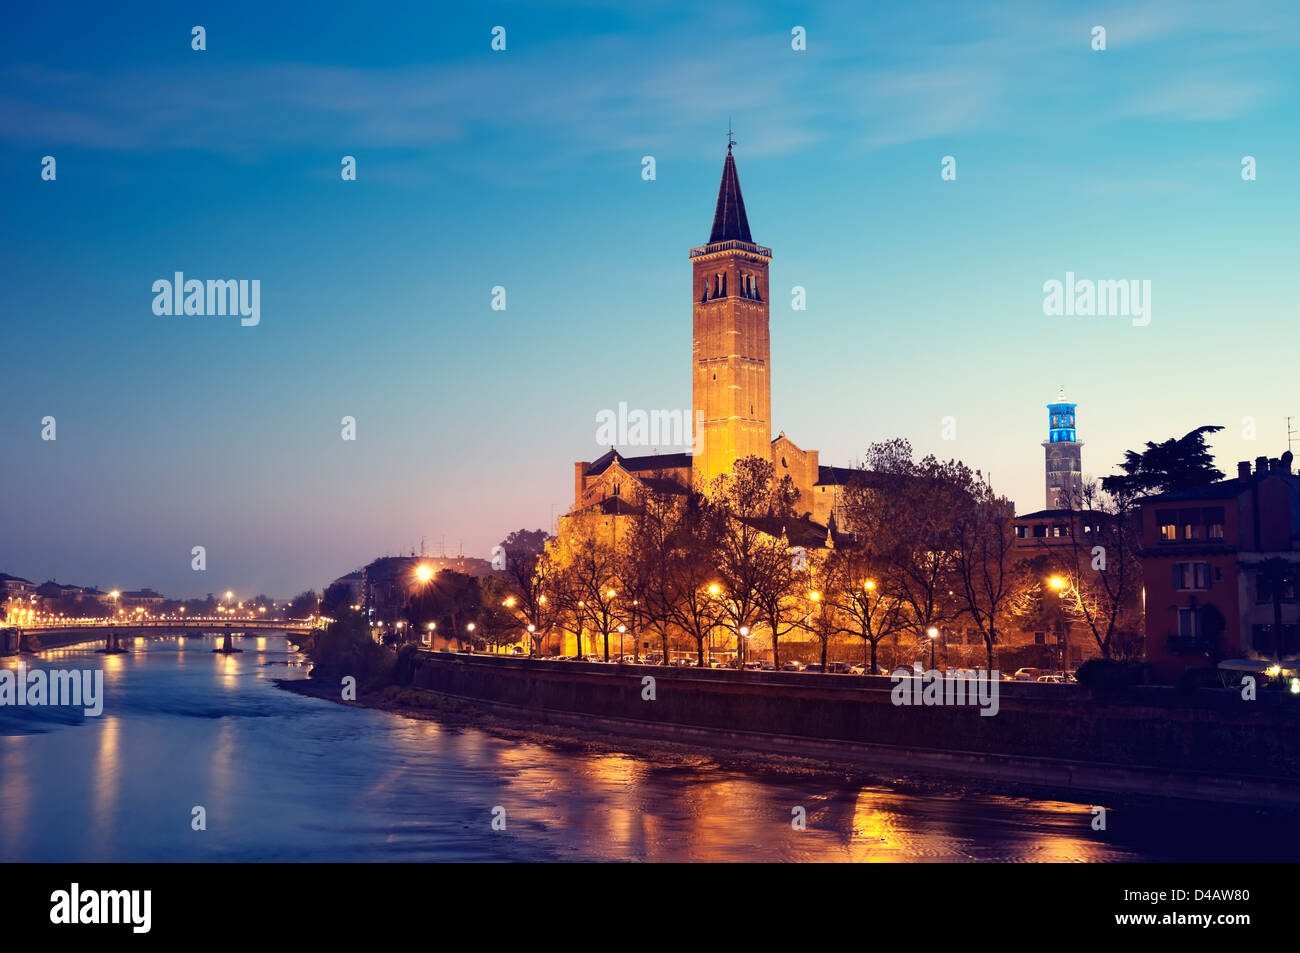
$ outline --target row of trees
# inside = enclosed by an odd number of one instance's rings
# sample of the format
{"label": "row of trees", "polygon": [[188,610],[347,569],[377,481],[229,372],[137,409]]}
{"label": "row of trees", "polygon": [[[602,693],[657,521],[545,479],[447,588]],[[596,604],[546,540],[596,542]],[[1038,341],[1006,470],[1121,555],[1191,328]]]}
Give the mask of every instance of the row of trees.
{"label": "row of trees", "polygon": [[[865,663],[876,668],[881,643],[899,637],[923,653],[934,631],[977,631],[989,667],[1011,628],[1032,626],[1056,612],[1088,629],[1103,656],[1131,654],[1140,620],[1133,618],[1134,594],[1140,590],[1134,523],[1120,500],[1089,484],[1090,504],[1108,507],[1099,536],[1062,538],[1059,551],[1030,556],[1016,546],[1013,509],[982,474],[957,461],[915,460],[909,443],[897,439],[873,446],[843,493],[829,547],[807,537],[809,523],[796,517],[797,494],[789,477],[776,478],[771,462],[755,457],[742,460],[707,493],[647,491],[635,514],[616,519],[591,511],[569,517],[560,538],[543,548],[541,533],[507,539],[508,608],[537,653],[550,633],[567,632],[607,658],[623,632],[657,640],[667,660],[671,642],[691,644],[701,665],[712,640],[735,646],[741,659],[755,638],[771,647],[773,663],[781,665],[783,640],[796,633],[815,641],[824,665],[832,642],[847,637],[861,643]],[[1102,546],[1108,555],[1099,570],[1091,547]]]}
{"label": "row of trees", "polygon": [[743,458],[705,494],[660,481],[637,497],[633,511],[614,518],[597,508],[568,516],[556,540],[539,530],[514,532],[504,542],[506,572],[484,580],[442,571],[407,606],[408,640],[430,625],[481,646],[528,642],[536,655],[558,633],[575,637],[579,656],[589,651],[609,658],[625,637],[658,642],[665,663],[675,645],[689,644],[702,665],[712,644],[731,645],[742,660],[753,643],[769,646],[776,666],[793,635],[815,644],[825,665],[830,645],[847,638],[861,645],[864,663],[876,669],[879,649],[887,639],[922,658],[936,633],[961,630],[977,638],[989,669],[1012,633],[1070,628],[1085,635],[1104,658],[1133,658],[1142,650],[1140,496],[1218,479],[1203,439],[1220,428],[1201,427],[1185,436],[1129,453],[1118,476],[1084,482],[1065,499],[1064,531],[1018,544],[1013,507],[978,470],[930,456],[917,461],[906,439],[874,444],[843,491],[827,538],[809,538],[813,525],[797,516],[798,493],[789,477],[777,478],[770,460]]}

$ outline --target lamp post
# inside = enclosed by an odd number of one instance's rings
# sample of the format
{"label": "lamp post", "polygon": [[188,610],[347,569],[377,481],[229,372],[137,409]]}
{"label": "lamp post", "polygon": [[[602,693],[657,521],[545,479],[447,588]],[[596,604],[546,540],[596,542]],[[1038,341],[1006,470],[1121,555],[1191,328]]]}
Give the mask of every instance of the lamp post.
{"label": "lamp post", "polygon": [[1063,607],[1063,602],[1067,586],[1066,580],[1054,574],[1048,581],[1050,588],[1058,594],[1058,601],[1056,609],[1057,623],[1058,645],[1060,656],[1060,669],[1063,674],[1066,670],[1068,663],[1068,642],[1065,629]]}
{"label": "lamp post", "polygon": [[[604,643],[604,652],[605,662],[609,662],[609,635],[608,626],[612,612],[613,602],[617,592],[611,588],[606,593],[606,604],[602,610],[601,626]],[[621,653],[621,637],[620,639],[620,655]]]}
{"label": "lamp post", "polygon": [[[867,631],[871,632],[871,623],[872,615],[870,598],[876,587],[875,580],[868,579],[863,583],[864,595],[863,600],[864,616],[867,626]],[[870,675],[876,674],[872,665],[873,645],[864,639],[864,671]]]}

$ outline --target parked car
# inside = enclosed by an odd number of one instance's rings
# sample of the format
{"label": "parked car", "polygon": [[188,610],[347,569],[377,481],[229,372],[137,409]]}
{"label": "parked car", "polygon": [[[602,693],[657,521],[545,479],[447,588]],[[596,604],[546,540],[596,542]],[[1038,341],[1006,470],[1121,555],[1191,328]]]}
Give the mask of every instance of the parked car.
{"label": "parked car", "polygon": [[1040,676],[1051,674],[1050,670],[1033,667],[1022,667],[1016,671],[1012,677],[1012,680],[1019,681],[1037,681]]}

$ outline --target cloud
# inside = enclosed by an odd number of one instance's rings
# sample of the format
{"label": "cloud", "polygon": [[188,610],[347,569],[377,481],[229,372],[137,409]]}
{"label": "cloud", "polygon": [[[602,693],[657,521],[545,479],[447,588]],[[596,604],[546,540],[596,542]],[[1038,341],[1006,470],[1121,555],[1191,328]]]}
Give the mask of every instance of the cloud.
{"label": "cloud", "polygon": [[1234,119],[1266,105],[1279,90],[1273,82],[1235,80],[1224,77],[1212,78],[1201,75],[1184,75],[1128,99],[1122,108],[1129,115],[1147,116],[1180,121],[1201,121]]}

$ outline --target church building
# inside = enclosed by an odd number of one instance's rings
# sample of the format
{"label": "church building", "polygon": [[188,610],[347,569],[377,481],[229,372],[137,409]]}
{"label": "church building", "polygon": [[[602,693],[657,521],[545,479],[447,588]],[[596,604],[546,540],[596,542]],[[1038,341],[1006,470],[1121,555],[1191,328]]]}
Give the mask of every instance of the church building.
{"label": "church building", "polygon": [[628,457],[613,448],[593,462],[575,462],[575,511],[599,506],[609,516],[631,511],[644,488],[683,493],[692,486],[706,492],[718,476],[730,472],[737,460],[752,455],[772,460],[776,479],[789,475],[799,493],[795,512],[824,532],[838,504],[840,491],[853,472],[850,468],[821,466],[818,451],[801,449],[783,431],[772,437],[769,268],[773,250],[753,241],[732,150],[729,142],[708,243],[690,250],[693,319],[691,358],[693,451]]}

